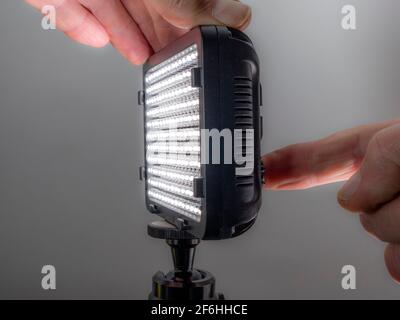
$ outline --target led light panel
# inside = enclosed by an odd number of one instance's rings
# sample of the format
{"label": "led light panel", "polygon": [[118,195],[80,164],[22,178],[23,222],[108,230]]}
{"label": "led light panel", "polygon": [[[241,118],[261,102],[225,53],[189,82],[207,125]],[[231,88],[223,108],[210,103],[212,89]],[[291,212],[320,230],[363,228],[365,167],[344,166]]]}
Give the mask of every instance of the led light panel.
{"label": "led light panel", "polygon": [[202,214],[201,201],[194,196],[194,180],[200,176],[200,110],[199,89],[192,86],[192,69],[199,66],[197,45],[194,44],[174,55],[170,58],[148,70],[145,76],[145,83],[146,107],[145,112],[146,134],[147,196],[155,203],[166,207],[190,219],[199,222]]}
{"label": "led light panel", "polygon": [[[141,178],[145,183],[147,210],[199,239],[224,239],[238,236],[250,228],[255,222],[261,203],[261,194],[263,175],[260,150],[261,128],[260,106],[261,102],[261,89],[259,79],[259,61],[251,40],[240,31],[222,26],[201,26],[193,29],[149,58],[143,68],[143,87],[139,94],[139,103],[143,106],[145,151],[144,164],[140,171]],[[221,133],[228,135],[216,140]],[[212,137],[207,136],[212,132]]]}

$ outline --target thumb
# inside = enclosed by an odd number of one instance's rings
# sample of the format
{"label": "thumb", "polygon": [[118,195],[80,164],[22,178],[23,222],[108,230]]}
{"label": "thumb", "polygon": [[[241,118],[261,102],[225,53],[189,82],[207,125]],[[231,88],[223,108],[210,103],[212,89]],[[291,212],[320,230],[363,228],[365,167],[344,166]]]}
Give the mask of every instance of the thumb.
{"label": "thumb", "polygon": [[174,26],[187,29],[200,25],[224,25],[242,30],[246,28],[250,22],[251,18],[251,9],[248,5],[243,4],[236,0],[148,0],[149,4],[166,20]]}
{"label": "thumb", "polygon": [[365,157],[358,172],[349,180],[339,192],[338,197],[339,203],[345,208],[351,211],[368,213],[376,211],[380,207],[394,199],[400,193],[400,125],[395,125],[382,130],[375,134],[368,145]]}
{"label": "thumb", "polygon": [[393,244],[389,244],[386,249],[385,252],[385,260],[387,268],[390,274],[396,281],[400,283],[400,245]]}

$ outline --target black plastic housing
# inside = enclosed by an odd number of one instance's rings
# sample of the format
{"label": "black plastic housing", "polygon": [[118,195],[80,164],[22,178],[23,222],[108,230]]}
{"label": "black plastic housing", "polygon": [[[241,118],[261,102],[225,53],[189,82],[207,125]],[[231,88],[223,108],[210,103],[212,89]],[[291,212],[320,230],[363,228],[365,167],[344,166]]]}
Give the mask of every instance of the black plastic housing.
{"label": "black plastic housing", "polygon": [[[220,130],[254,129],[254,172],[250,175],[244,176],[236,175],[237,164],[201,164],[202,179],[198,181],[197,186],[200,190],[203,212],[201,222],[196,222],[182,215],[151,201],[147,196],[147,168],[146,164],[142,173],[146,191],[146,204],[149,211],[160,216],[169,222],[189,232],[199,239],[225,239],[238,236],[250,228],[255,221],[261,205],[261,194],[263,174],[260,151],[260,141],[262,133],[260,116],[261,94],[261,88],[259,78],[259,61],[251,40],[246,35],[240,31],[221,26],[202,26],[194,29],[167,47],[152,56],[144,66],[144,75],[151,68],[190,46],[196,43],[199,51],[199,69],[193,72],[193,85],[200,87],[200,121],[201,129],[216,129]],[[146,96],[140,97],[146,109]],[[221,139],[221,150],[224,150],[224,139]]]}

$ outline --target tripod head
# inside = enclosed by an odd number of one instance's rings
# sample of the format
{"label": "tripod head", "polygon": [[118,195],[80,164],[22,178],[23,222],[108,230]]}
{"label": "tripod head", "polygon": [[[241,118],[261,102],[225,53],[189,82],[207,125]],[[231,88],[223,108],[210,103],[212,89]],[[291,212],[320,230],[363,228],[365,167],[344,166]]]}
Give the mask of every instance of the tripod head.
{"label": "tripod head", "polygon": [[223,300],[223,296],[215,294],[215,279],[209,272],[198,270],[193,268],[196,249],[201,241],[186,231],[177,229],[175,226],[165,221],[157,221],[148,224],[148,234],[153,238],[166,240],[167,244],[170,246],[174,265],[174,270],[165,275],[161,272],[156,273],[153,277],[153,288],[152,292],[149,296],[150,300],[176,300],[180,301],[207,300]]}

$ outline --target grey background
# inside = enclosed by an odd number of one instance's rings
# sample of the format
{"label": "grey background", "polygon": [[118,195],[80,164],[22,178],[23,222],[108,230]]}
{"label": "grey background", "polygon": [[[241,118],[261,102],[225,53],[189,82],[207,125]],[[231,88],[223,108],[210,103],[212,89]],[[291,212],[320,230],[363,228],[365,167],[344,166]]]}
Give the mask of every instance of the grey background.
{"label": "grey background", "polygon": [[[165,244],[147,237],[145,230],[151,216],[144,210],[143,187],[137,178],[138,167],[142,162],[142,127],[140,110],[136,105],[136,91],[140,84],[140,68],[130,66],[111,47],[96,51],[74,43],[58,32],[44,32],[40,26],[41,16],[21,1],[0,1],[0,298],[46,299],[83,298],[108,298],[143,299],[149,292],[152,274],[159,269],[168,270],[171,266],[169,253]],[[400,100],[399,0],[291,0],[247,0],[254,7],[254,22],[248,32],[256,44],[263,66],[265,133],[263,152],[292,143],[318,138],[337,130],[398,115]],[[339,184],[300,192],[264,192],[264,203],[258,222],[252,230],[240,238],[228,241],[203,243],[198,254],[197,265],[213,272],[218,280],[218,287],[229,298],[245,299],[318,298],[399,298],[400,288],[387,275],[383,261],[383,246],[363,232],[356,217],[344,213],[335,202],[335,194]],[[358,30],[353,32],[342,31],[340,8],[345,4],[354,4],[358,10]],[[342,265],[353,264],[358,270],[357,291],[343,291],[340,286]],[[50,263],[57,268],[57,291],[41,290],[41,267]]]}

